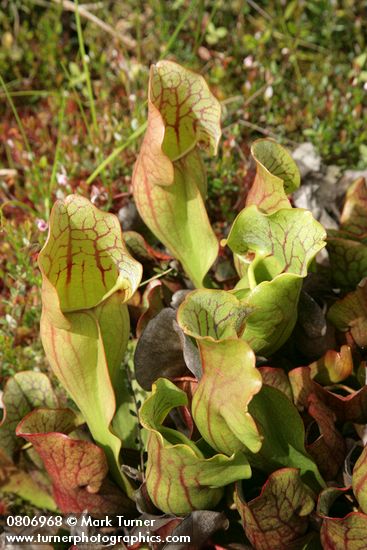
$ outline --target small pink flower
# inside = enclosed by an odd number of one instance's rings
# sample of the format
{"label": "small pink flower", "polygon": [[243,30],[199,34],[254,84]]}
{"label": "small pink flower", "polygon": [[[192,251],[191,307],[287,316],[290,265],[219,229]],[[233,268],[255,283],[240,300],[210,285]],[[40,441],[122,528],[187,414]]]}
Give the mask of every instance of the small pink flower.
{"label": "small pink flower", "polygon": [[254,64],[254,59],[252,55],[248,55],[243,61],[244,66],[247,68],[251,68]]}
{"label": "small pink flower", "polygon": [[44,232],[48,229],[48,224],[45,220],[37,218],[36,220],[36,224],[39,230],[39,231]]}
{"label": "small pink flower", "polygon": [[66,173],[62,172],[56,174],[57,183],[62,186],[66,186],[68,182],[68,179]]}

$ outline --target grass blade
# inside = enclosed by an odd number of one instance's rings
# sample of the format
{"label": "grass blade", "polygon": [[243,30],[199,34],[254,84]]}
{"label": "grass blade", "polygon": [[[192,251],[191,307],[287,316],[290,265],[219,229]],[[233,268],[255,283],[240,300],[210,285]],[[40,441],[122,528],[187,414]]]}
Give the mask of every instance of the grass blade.
{"label": "grass blade", "polygon": [[98,127],[96,113],[94,98],[90,75],[89,69],[86,57],[85,48],[80,18],[78,0],[75,0],[76,7],[75,14],[79,46],[80,53],[82,58],[83,70],[85,75],[88,94],[93,126],[94,131],[96,136],[98,135]]}
{"label": "grass blade", "polygon": [[132,133],[123,144],[116,148],[94,171],[87,180],[87,184],[91,184],[95,179],[106,167],[109,164],[123,151],[136,140],[139,136],[143,134],[147,127],[147,123],[145,122]]}

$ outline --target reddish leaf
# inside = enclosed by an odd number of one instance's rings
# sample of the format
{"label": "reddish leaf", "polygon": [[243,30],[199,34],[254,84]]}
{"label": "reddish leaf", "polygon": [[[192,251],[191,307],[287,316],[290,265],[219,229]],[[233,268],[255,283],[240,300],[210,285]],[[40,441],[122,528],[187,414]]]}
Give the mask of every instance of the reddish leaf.
{"label": "reddish leaf", "polygon": [[340,505],[344,505],[343,507],[343,511],[341,515],[344,516],[351,508],[353,504],[349,499],[350,493],[350,487],[328,487],[322,491],[318,497],[317,506],[317,514],[321,517],[334,517],[333,507],[335,503],[339,504],[338,513],[336,517],[340,517],[339,509]]}
{"label": "reddish leaf", "polygon": [[364,448],[354,467],[353,471],[352,482],[353,490],[354,494],[357,499],[362,511],[367,514],[367,447]]}
{"label": "reddish leaf", "polygon": [[143,303],[144,311],[140,317],[137,324],[136,334],[139,339],[143,331],[151,319],[157,315],[164,307],[162,291],[162,282],[156,280],[149,283],[143,295]]}
{"label": "reddish leaf", "polygon": [[198,382],[198,380],[192,377],[186,376],[188,377],[174,378],[173,381],[177,387],[178,387],[185,392],[188,398],[189,409],[190,407],[191,409],[191,402],[194,394],[197,388]]}
{"label": "reddish leaf", "polygon": [[292,388],[295,403],[300,410],[307,409],[309,396],[313,393],[330,409],[336,414],[336,420],[341,423],[352,422],[362,424],[367,422],[367,385],[362,387],[359,391],[353,392],[346,396],[335,393],[321,386],[311,378],[311,372],[309,367],[299,367],[289,372],[289,378]]}
{"label": "reddish leaf", "polygon": [[190,377],[180,377],[182,378],[173,379],[173,381],[177,387],[185,392],[187,396],[188,400],[188,406],[184,406],[179,409],[181,412],[183,420],[187,429],[187,436],[191,439],[193,439],[194,432],[200,439],[200,435],[197,430],[193,420],[191,412],[192,402],[193,396],[197,388],[198,380],[194,378]]}
{"label": "reddish leaf", "polygon": [[367,528],[367,516],[358,512],[352,512],[349,515],[342,519],[333,519],[325,518],[322,525],[320,534],[321,538],[322,546],[324,550],[366,550]]}
{"label": "reddish leaf", "polygon": [[336,302],[329,310],[328,316],[332,323],[340,330],[344,331],[350,329],[353,337],[358,346],[363,347],[367,346],[367,277],[360,282],[355,291],[348,294],[342,299]]}
{"label": "reddish leaf", "polygon": [[283,369],[279,368],[275,368],[267,366],[263,366],[258,369],[260,372],[263,380],[263,384],[276,388],[281,391],[293,402],[293,396],[292,391],[287,375]]}
{"label": "reddish leaf", "polygon": [[63,409],[38,409],[27,415],[17,427],[16,433],[31,443],[42,459],[46,470],[53,482],[53,490],[55,501],[64,513],[76,513],[88,510],[91,514],[110,513],[115,513],[128,510],[128,499],[106,478],[108,471],[107,461],[103,450],[89,441],[73,439],[59,432],[60,428],[68,432],[73,429],[75,419],[72,411]]}
{"label": "reddish leaf", "polygon": [[336,415],[314,394],[310,394],[308,401],[308,412],[313,419],[317,422],[320,432],[320,436],[311,444],[307,446],[307,450],[315,460],[323,477],[327,480],[335,479],[340,468],[344,461],[346,449],[344,439],[335,426]]}
{"label": "reddish leaf", "polygon": [[359,512],[353,512],[349,513],[343,517],[332,517],[330,509],[337,499],[341,497],[350,490],[347,488],[328,488],[321,493],[317,505],[317,512],[320,518],[323,520],[320,533],[323,550],[365,550],[366,546],[367,530],[367,516]]}
{"label": "reddish leaf", "polygon": [[314,500],[309,488],[302,483],[299,470],[294,468],[283,468],[272,473],[263,487],[260,495],[248,503],[244,501],[243,495],[237,486],[235,501],[243,522],[244,529],[247,537],[253,545],[256,550],[267,550],[271,549],[284,550],[290,549],[294,543],[304,535],[307,530],[309,522],[309,515],[314,507]]}
{"label": "reddish leaf", "polygon": [[347,191],[344,207],[340,219],[342,230],[351,234],[352,238],[356,238],[361,239],[366,236],[367,232],[367,187],[365,178],[359,177]]}
{"label": "reddish leaf", "polygon": [[[176,517],[173,515],[156,515],[147,513],[143,513],[140,517],[143,523],[143,525],[138,525],[131,530],[130,535],[133,537],[137,537],[142,539],[148,535],[152,536],[160,536],[163,541],[164,539],[172,533],[176,526],[182,522],[182,518]],[[146,545],[142,542],[129,546],[129,550],[141,549],[145,549]],[[164,544],[155,543],[151,543],[152,550],[160,550]],[[148,526],[144,525],[145,520],[149,522]]]}
{"label": "reddish leaf", "polygon": [[140,234],[134,231],[125,231],[123,235],[124,241],[127,248],[133,257],[137,258],[140,261],[149,261],[162,260],[167,261],[172,259],[172,256],[158,251],[151,247]]}
{"label": "reddish leaf", "polygon": [[353,368],[353,360],[350,347],[345,345],[341,347],[340,352],[333,350],[329,350],[318,360],[309,365],[311,371],[311,375],[316,381],[326,385],[340,382],[342,381],[352,374]]}
{"label": "reddish leaf", "polygon": [[330,391],[324,390],[324,400],[327,405],[334,410],[337,416],[337,421],[342,423],[351,422],[362,424],[367,422],[367,386],[364,386],[358,391],[352,393],[346,396],[339,395]]}
{"label": "reddish leaf", "polygon": [[288,375],[292,390],[295,405],[301,410],[304,410],[308,405],[308,399],[311,394],[314,393],[319,397],[323,396],[324,389],[311,378],[311,371],[309,367],[298,367],[290,371]]}

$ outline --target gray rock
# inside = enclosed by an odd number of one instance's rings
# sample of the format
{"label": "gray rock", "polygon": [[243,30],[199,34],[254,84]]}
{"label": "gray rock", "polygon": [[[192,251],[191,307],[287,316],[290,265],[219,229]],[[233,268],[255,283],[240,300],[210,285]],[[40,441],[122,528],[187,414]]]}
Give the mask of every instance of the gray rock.
{"label": "gray rock", "polygon": [[133,201],[129,201],[126,205],[120,208],[117,215],[123,230],[126,231],[132,230],[139,231],[143,226],[143,224],[135,205]]}
{"label": "gray rock", "polygon": [[341,185],[345,187],[349,187],[354,181],[361,177],[364,177],[367,181],[367,169],[363,169],[365,170],[346,170],[343,175],[340,181]]}
{"label": "gray rock", "polygon": [[321,159],[312,143],[306,142],[301,144],[293,151],[292,156],[296,162],[299,168],[302,178],[306,176],[311,172],[319,172],[321,165]]}

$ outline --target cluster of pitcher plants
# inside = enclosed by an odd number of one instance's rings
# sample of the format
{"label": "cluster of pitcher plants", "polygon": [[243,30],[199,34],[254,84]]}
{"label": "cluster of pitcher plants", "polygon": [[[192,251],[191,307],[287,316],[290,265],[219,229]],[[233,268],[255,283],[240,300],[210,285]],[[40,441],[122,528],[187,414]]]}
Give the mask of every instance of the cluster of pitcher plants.
{"label": "cluster of pitcher plants", "polygon": [[214,233],[205,206],[207,178],[201,153],[216,154],[220,137],[220,106],[202,77],[170,61],[161,61],[150,69],[147,129],[133,173],[133,191],[136,207],[146,227],[144,236],[134,231],[122,232],[118,219],[76,194],[56,202],[51,213],[47,242],[37,257],[42,276],[41,340],[57,384],[52,385],[44,372],[20,372],[8,380],[3,396],[4,414],[0,429],[1,491],[16,492],[39,508],[67,513],[88,511],[93,515],[160,516],[159,530],[192,534],[192,548],[218,548],[293,549],[363,549],[367,535],[367,393],[364,351],[367,341],[367,214],[367,187],[363,178],[355,182],[346,195],[338,230],[326,231],[308,210],[293,207],[291,195],[300,185],[300,174],[289,152],[270,138],[254,141],[251,151],[257,172],[244,207],[224,236]]}

